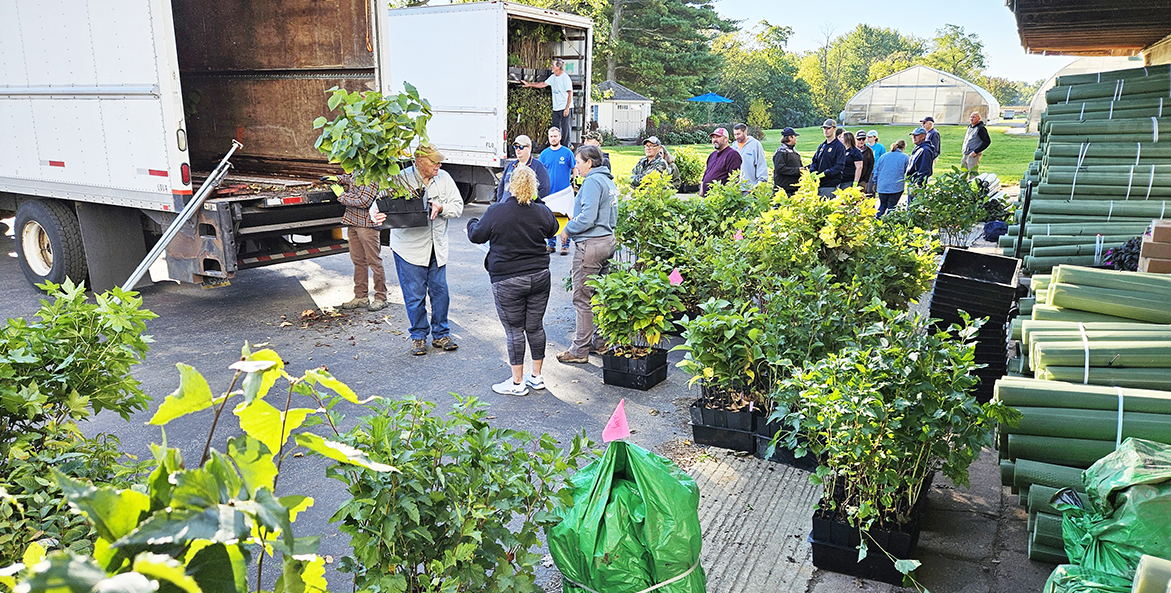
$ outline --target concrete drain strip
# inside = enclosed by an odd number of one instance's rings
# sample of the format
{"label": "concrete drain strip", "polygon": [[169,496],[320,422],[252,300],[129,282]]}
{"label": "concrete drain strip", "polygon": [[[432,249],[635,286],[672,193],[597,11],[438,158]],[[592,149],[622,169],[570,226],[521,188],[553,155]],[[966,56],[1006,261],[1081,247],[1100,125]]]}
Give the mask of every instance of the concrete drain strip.
{"label": "concrete drain strip", "polygon": [[804,591],[814,572],[807,536],[811,528],[811,513],[820,496],[821,490],[808,482],[809,473],[753,457],[720,455],[715,459],[705,459],[695,464],[688,472],[696,479],[701,496],[699,515],[703,536],[701,563],[707,575],[708,593],[749,593],[783,591]]}

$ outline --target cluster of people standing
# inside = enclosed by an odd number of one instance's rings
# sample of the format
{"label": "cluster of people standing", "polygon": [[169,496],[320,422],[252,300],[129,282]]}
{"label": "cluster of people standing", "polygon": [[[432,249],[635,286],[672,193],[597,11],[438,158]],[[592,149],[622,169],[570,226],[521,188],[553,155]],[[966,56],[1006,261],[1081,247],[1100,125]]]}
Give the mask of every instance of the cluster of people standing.
{"label": "cluster of people standing", "polygon": [[[575,335],[570,348],[556,357],[562,364],[588,363],[590,353],[600,353],[606,346],[596,334],[590,302],[594,292],[585,284],[590,276],[605,274],[617,246],[614,231],[617,220],[618,191],[596,135],[573,151],[560,145],[560,128],[549,129],[550,146],[537,158],[532,157],[532,140],[522,135],[513,140],[517,158],[507,164],[497,188],[497,199],[480,218],[469,219],[466,231],[471,242],[489,245],[485,262],[498,315],[505,331],[511,376],[492,387],[496,393],[521,396],[545,388],[542,373],[546,342],[543,320],[551,290],[550,257],[559,238],[564,255],[571,239],[574,247],[572,275]],[[424,144],[415,151],[413,164],[399,177],[428,204],[429,218],[426,226],[390,229],[390,243],[410,325],[411,355],[427,355],[429,336],[433,348],[454,352],[458,347],[451,335],[448,318],[450,300],[446,276],[448,253],[448,220],[462,215],[464,203],[451,176],[440,168],[445,158],[435,147]],[[381,310],[386,307],[387,291],[378,235],[387,215],[376,210],[381,192],[376,184],[356,184],[354,175],[338,175],[336,180],[343,190],[338,199],[347,208],[342,222],[347,228],[354,271],[354,298],[339,306],[343,309]],[[573,199],[573,214],[563,228],[541,199],[569,187],[575,175],[581,184]],[[531,356],[531,372],[524,373],[526,344]],[[371,275],[375,296],[369,296]]]}

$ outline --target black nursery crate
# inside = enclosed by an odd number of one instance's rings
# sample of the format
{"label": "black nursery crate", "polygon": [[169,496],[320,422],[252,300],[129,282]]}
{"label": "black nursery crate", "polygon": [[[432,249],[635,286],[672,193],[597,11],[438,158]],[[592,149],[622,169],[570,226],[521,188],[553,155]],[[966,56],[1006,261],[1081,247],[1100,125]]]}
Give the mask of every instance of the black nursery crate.
{"label": "black nursery crate", "polygon": [[430,219],[429,214],[429,202],[421,198],[399,199],[380,198],[376,201],[379,211],[385,214],[386,218],[381,228],[386,229],[421,227],[428,225]]}
{"label": "black nursery crate", "polygon": [[605,384],[646,391],[657,385],[665,380],[667,375],[667,369],[665,366],[645,374],[624,372],[620,371],[603,369],[603,380]]}
{"label": "black nursery crate", "polygon": [[1008,257],[975,252],[969,250],[949,248],[945,250],[938,276],[946,277],[949,282],[955,280],[966,280],[962,284],[976,283],[990,288],[997,287],[1009,290],[1011,294],[1015,294],[1018,283],[1018,276],[1021,263],[1019,259]]}
{"label": "black nursery crate", "polygon": [[756,436],[754,432],[750,432],[725,428],[720,428],[691,423],[694,444],[714,446],[735,451],[754,453],[756,447],[755,440]]}
{"label": "black nursery crate", "polygon": [[620,356],[609,353],[603,354],[603,380],[605,384],[641,390],[645,391],[664,381],[667,374],[667,353],[665,349],[654,348],[648,356],[639,358]]}
{"label": "black nursery crate", "polygon": [[893,561],[876,549],[869,549],[867,557],[861,562],[857,562],[858,550],[853,547],[843,546],[819,540],[809,536],[808,540],[812,546],[813,564],[819,569],[897,585],[901,585],[903,578],[902,573],[895,569]]}
{"label": "black nursery crate", "polygon": [[807,452],[805,456],[798,458],[792,450],[778,443],[771,455],[767,453],[774,435],[781,430],[781,424],[777,422],[768,422],[764,416],[758,416],[756,422],[755,439],[756,443],[755,456],[759,458],[789,466],[806,471],[814,471],[818,465],[818,461],[813,454]]}

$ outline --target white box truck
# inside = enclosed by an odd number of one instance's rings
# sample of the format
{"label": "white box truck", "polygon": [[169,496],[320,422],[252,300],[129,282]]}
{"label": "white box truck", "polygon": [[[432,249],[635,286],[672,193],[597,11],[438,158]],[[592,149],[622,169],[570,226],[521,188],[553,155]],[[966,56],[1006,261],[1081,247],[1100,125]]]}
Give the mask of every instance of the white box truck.
{"label": "white box truck", "polygon": [[194,189],[237,140],[245,146],[232,157],[233,172],[165,249],[165,277],[208,285],[225,284],[238,270],[347,251],[339,224],[344,209],[318,176],[337,172],[313,146],[318,134],[310,122],[329,113],[327,88],[398,92],[404,80],[415,84],[436,110],[428,130],[449,159],[445,164],[468,200],[488,197],[507,153],[507,28],[510,18],[560,25],[565,40],[553,43],[556,55],[576,56],[577,131],[583,129],[589,81],[591,25],[587,18],[503,2],[390,10],[379,0],[254,0],[247,2],[204,2],[189,0],[0,0],[0,218],[15,217],[13,231],[20,268],[31,282],[72,278],[99,290],[122,284],[191,198]]}

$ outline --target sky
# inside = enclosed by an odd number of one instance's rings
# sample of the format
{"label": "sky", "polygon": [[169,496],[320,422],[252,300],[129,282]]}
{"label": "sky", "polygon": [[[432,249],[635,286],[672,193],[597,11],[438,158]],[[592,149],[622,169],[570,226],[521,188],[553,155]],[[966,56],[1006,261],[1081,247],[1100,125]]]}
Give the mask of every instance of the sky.
{"label": "sky", "polygon": [[947,0],[835,0],[818,2],[813,0],[715,0],[713,6],[722,16],[741,21],[741,28],[750,28],[763,19],[774,25],[791,27],[794,32],[788,47],[789,51],[802,52],[814,49],[824,42],[824,30],[829,26],[834,37],[847,33],[859,24],[895,29],[902,33],[929,39],[946,24],[960,25],[968,34],[976,33],[984,44],[988,75],[1029,82],[1048,78],[1075,58],[1064,56],[1043,56],[1026,54],[1020,42],[1013,13],[1005,6],[1004,0],[970,0],[963,2]]}

